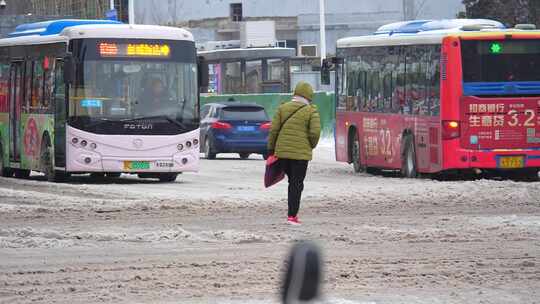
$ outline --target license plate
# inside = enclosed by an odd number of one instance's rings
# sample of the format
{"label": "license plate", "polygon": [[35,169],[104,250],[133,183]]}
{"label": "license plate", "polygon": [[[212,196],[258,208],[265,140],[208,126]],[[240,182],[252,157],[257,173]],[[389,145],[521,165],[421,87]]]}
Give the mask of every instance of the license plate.
{"label": "license plate", "polygon": [[124,161],[124,170],[149,170],[150,168],[150,162],[146,161]]}
{"label": "license plate", "polygon": [[238,131],[243,132],[250,132],[255,131],[255,127],[253,126],[238,126],[237,129]]}
{"label": "license plate", "polygon": [[523,168],[525,164],[524,163],[524,157],[522,156],[501,156],[499,159],[499,168],[508,169],[510,169]]}
{"label": "license plate", "polygon": [[170,168],[174,167],[174,164],[171,162],[162,161],[158,161],[156,162],[155,163],[155,167],[158,168]]}

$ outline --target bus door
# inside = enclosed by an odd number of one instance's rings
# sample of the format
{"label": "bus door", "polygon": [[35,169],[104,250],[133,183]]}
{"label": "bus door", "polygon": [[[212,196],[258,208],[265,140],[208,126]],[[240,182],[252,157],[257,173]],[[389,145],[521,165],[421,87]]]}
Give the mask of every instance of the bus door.
{"label": "bus door", "polygon": [[64,168],[66,163],[66,120],[67,116],[66,105],[66,86],[63,73],[64,63],[62,59],[57,59],[56,61],[54,73],[53,103],[55,116],[54,123],[54,143],[55,167],[60,167]]}
{"label": "bus door", "polygon": [[20,128],[19,126],[21,117],[23,86],[24,77],[23,77],[24,61],[12,62],[10,69],[9,103],[9,141],[10,161],[15,162],[20,162]]}

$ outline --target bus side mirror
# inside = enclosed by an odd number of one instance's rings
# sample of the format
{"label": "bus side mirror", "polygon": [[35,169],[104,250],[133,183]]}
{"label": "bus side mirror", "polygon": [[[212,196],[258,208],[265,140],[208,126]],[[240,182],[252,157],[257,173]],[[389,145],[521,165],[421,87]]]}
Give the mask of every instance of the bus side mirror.
{"label": "bus side mirror", "polygon": [[64,72],[63,70],[64,76],[64,81],[68,84],[73,84],[75,81],[75,61],[73,57],[74,56],[69,55],[64,57]]}
{"label": "bus side mirror", "polygon": [[328,61],[328,59],[323,59],[321,67],[321,84],[324,85],[329,85],[331,84],[330,77],[330,65]]}
{"label": "bus side mirror", "polygon": [[204,88],[208,87],[209,85],[209,69],[208,64],[204,58],[205,57],[199,56],[198,59],[198,77],[199,87]]}
{"label": "bus side mirror", "polygon": [[295,245],[291,251],[288,261],[287,270],[282,292],[282,300],[284,304],[301,303],[308,302],[316,299],[319,295],[320,283],[322,275],[322,266],[320,252],[317,246],[312,243],[306,242]]}

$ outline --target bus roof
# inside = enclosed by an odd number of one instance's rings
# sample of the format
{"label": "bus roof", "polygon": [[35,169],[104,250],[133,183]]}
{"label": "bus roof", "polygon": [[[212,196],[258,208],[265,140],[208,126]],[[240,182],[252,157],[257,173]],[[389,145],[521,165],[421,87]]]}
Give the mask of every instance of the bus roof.
{"label": "bus roof", "polygon": [[74,26],[83,25],[111,24],[120,24],[122,23],[117,21],[101,20],[88,20],[68,19],[63,20],[54,20],[34,23],[22,24],[16,27],[15,31],[9,34],[8,37],[32,36],[35,35],[45,36],[52,35],[58,35],[66,28]]}
{"label": "bus roof", "polygon": [[399,22],[389,24],[381,26],[374,34],[377,35],[384,34],[382,35],[407,34],[415,34],[423,32],[451,30],[461,29],[466,26],[481,26],[485,28],[502,29],[506,28],[503,24],[497,21],[486,19],[445,19],[441,20],[418,20]]}
{"label": "bus roof", "polygon": [[204,56],[206,61],[228,60],[243,59],[248,60],[252,60],[266,58],[289,58],[294,57],[296,53],[295,49],[291,48],[249,48],[243,49],[238,48],[234,49],[224,49],[208,51],[204,51],[198,52],[199,55]]}
{"label": "bus roof", "polygon": [[19,25],[15,32],[11,33],[8,38],[0,39],[0,46],[41,44],[54,42],[67,41],[71,39],[90,38],[115,38],[148,39],[182,40],[193,41],[193,36],[189,31],[180,28],[149,25],[129,25],[114,21],[100,20],[71,20],[67,19]]}
{"label": "bus roof", "polygon": [[342,48],[376,46],[401,45],[428,44],[440,44],[445,37],[450,36],[465,36],[480,35],[491,36],[499,34],[503,35],[510,33],[539,33],[535,31],[527,31],[512,29],[506,29],[504,25],[497,21],[482,19],[449,19],[447,20],[418,20],[393,23],[382,26],[372,35],[343,38],[337,41],[337,47]]}

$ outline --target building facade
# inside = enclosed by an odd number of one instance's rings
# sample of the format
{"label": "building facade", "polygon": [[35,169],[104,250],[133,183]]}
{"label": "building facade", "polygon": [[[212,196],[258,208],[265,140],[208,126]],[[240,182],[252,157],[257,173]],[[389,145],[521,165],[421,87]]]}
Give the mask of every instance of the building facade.
{"label": "building facade", "polygon": [[[105,14],[110,8],[110,0],[29,0],[31,4],[31,10],[33,14],[41,16],[56,16],[60,18],[70,17],[84,19],[101,19],[105,18]],[[128,0],[115,0],[115,8],[118,12],[118,16],[119,20],[127,22],[128,20]]]}
{"label": "building facade", "polygon": [[[274,20],[277,39],[282,46],[294,47],[299,50],[304,46],[311,46],[316,49],[317,56],[319,56],[319,0],[200,0],[134,0],[136,23],[156,24],[189,27],[194,34],[198,43],[210,41],[240,40],[240,22],[245,21]],[[459,12],[464,10],[461,0],[387,0],[383,1],[361,0],[326,0],[327,44],[328,53],[334,53],[336,40],[342,37],[367,34],[371,33],[380,26],[392,22],[414,19],[433,19],[454,18]]]}

